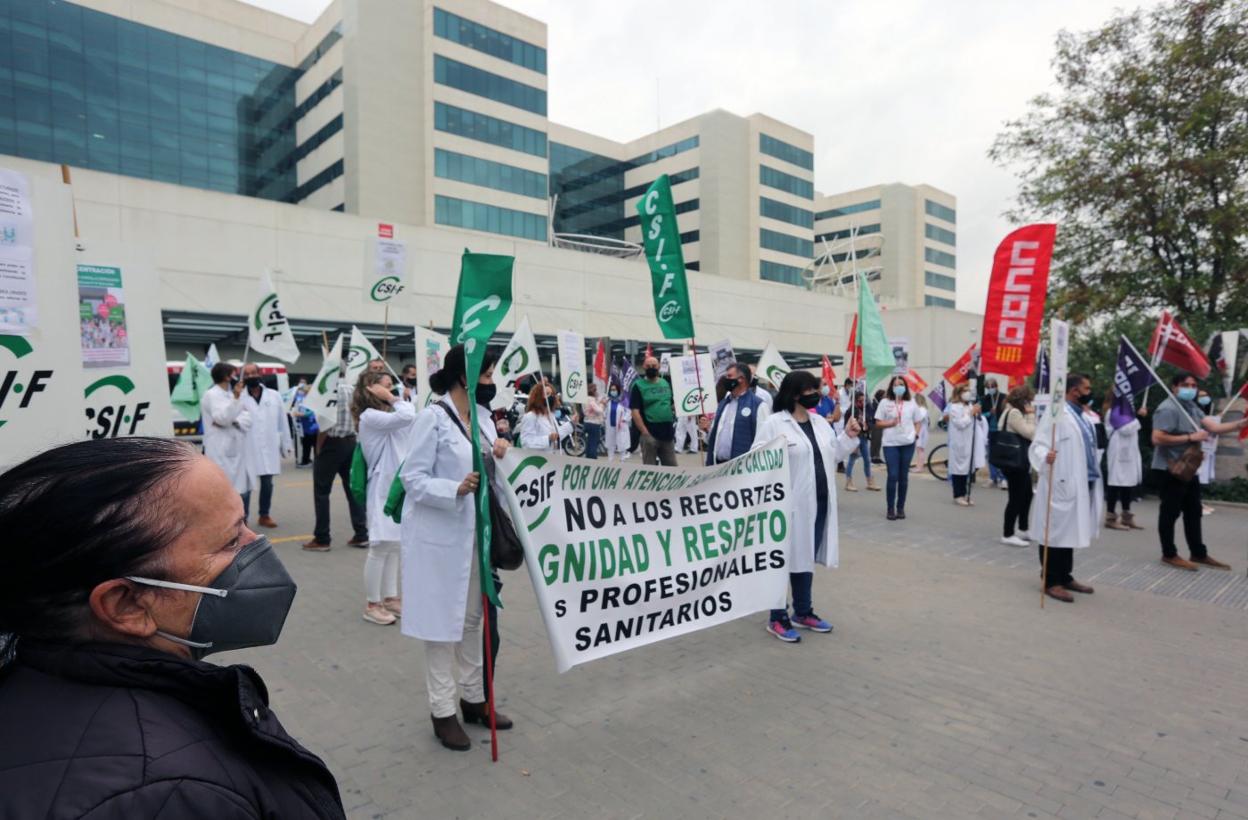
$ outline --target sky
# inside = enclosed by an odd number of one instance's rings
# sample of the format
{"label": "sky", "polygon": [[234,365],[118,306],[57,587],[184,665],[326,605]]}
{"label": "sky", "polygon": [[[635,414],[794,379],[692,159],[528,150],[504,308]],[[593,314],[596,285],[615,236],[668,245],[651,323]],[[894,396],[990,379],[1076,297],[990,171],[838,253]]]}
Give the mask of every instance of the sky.
{"label": "sky", "polygon": [[[1053,89],[1052,55],[1059,30],[1091,30],[1123,10],[1154,6],[1157,1],[1061,0],[887,0],[501,0],[503,4],[548,24],[549,119],[621,142],[719,107],[741,115],[763,113],[815,135],[815,189],[830,194],[881,183],[930,184],[957,196],[958,308],[983,312],[994,249],[1012,227],[1004,216],[1018,187],[1014,175],[989,161],[986,153],[1005,122],[1024,115],[1029,98]],[[307,22],[316,19],[328,0],[247,0],[254,4]]]}

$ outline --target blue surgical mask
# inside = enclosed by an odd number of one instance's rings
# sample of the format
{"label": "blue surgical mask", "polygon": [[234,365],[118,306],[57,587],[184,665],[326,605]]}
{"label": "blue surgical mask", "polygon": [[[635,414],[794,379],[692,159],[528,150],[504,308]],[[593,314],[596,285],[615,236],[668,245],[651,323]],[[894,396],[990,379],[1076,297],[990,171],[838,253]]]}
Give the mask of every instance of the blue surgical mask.
{"label": "blue surgical mask", "polygon": [[1198,398],[1198,402],[1201,406],[1208,407],[1211,403],[1211,397],[1207,396],[1203,396]]}
{"label": "blue surgical mask", "polygon": [[1177,396],[1180,400],[1191,401],[1195,399],[1197,395],[1197,388],[1193,387],[1180,387],[1177,391]]}
{"label": "blue surgical mask", "polygon": [[903,397],[906,391],[906,387],[903,385],[894,385],[893,390],[894,395],[899,398]]}

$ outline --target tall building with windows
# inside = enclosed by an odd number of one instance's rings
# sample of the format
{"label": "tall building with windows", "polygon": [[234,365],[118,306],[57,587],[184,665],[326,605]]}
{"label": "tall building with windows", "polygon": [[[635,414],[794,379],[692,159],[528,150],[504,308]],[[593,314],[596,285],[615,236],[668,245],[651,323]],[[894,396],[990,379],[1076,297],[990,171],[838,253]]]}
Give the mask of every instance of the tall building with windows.
{"label": "tall building with windows", "polygon": [[927,185],[910,186],[898,183],[870,187],[836,194],[816,196],[814,230],[817,253],[831,252],[833,262],[845,266],[852,252],[859,270],[864,271],[885,304],[901,307],[956,308],[956,197]]}

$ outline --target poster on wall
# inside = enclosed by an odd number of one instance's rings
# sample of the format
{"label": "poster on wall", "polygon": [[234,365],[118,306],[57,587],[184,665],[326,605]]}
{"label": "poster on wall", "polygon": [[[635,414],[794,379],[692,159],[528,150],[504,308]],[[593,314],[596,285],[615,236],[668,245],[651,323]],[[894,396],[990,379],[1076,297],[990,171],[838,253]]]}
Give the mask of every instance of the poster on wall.
{"label": "poster on wall", "polygon": [[895,365],[893,371],[893,375],[905,375],[910,371],[909,354],[910,343],[908,337],[893,337],[888,339],[888,342],[893,354]]}
{"label": "poster on wall", "polygon": [[0,168],[0,334],[25,335],[38,325],[34,244],[34,224],[29,182],[24,174]]}
{"label": "poster on wall", "polygon": [[117,267],[78,264],[77,268],[81,346],[83,365],[88,368],[127,366],[131,361],[121,269]]}

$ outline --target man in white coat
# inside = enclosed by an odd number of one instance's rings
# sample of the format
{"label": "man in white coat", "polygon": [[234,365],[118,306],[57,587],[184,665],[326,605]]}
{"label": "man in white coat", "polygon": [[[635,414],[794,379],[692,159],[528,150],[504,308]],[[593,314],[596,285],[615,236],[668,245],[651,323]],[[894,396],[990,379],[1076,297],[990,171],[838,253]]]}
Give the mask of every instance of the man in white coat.
{"label": "man in white coat", "polygon": [[[1091,595],[1094,588],[1076,581],[1072,575],[1074,550],[1089,547],[1098,536],[1103,497],[1095,431],[1082,412],[1091,399],[1091,383],[1087,375],[1073,374],[1068,377],[1064,406],[1054,408],[1041,419],[1029,451],[1029,461],[1040,476],[1030,512],[1031,534],[1037,540],[1046,594],[1062,602],[1074,602],[1071,591]],[[1047,531],[1048,558],[1046,566],[1044,538]],[[1049,485],[1052,484],[1051,508],[1049,504]]]}
{"label": "man in white coat", "polygon": [[200,407],[204,430],[203,441],[205,455],[223,470],[236,491],[246,499],[255,482],[247,452],[246,439],[253,418],[240,399],[243,389],[243,381],[235,379],[236,368],[227,362],[219,362],[212,367],[211,374],[214,385],[202,397]]}
{"label": "man in white coat", "polygon": [[[258,511],[258,525],[274,529],[278,525],[270,514],[273,489],[273,477],[281,472],[281,459],[293,457],[293,442],[280,393],[263,385],[259,367],[253,363],[245,363],[242,371],[244,390],[240,398],[245,410],[251,414],[251,425],[247,435],[247,452],[252,473],[256,477],[259,488]],[[242,494],[245,516],[249,518],[251,494],[250,490]]]}

